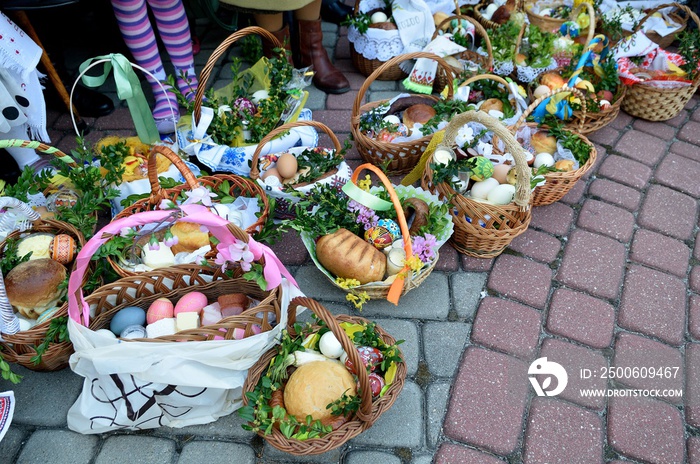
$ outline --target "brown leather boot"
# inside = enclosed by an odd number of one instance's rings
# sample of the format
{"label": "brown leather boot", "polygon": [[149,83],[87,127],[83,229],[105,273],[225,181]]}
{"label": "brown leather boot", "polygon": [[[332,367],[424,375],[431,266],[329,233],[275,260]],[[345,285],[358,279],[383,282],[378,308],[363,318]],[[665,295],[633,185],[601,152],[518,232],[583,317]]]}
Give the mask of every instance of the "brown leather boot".
{"label": "brown leather boot", "polygon": [[[274,35],[287,51],[287,59],[291,65],[292,64],[291,45],[289,26],[285,25],[281,30],[274,32],[271,31],[271,34]],[[263,50],[263,55],[268,58],[273,57],[274,53],[274,48],[272,44],[267,40],[263,38],[262,42]]]}
{"label": "brown leather boot", "polygon": [[297,20],[297,28],[299,39],[299,60],[296,64],[297,68],[301,68],[313,65],[314,73],[313,82],[316,87],[326,93],[335,94],[347,93],[350,89],[350,84],[343,74],[333,66],[323,45],[322,41],[323,35],[321,27],[321,19],[315,21],[301,20]]}

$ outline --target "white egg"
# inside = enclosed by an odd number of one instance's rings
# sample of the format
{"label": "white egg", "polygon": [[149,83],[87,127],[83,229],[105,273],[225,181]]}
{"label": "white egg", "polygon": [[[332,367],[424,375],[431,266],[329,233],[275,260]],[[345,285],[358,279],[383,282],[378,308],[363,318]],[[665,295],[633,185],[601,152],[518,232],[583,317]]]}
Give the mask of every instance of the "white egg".
{"label": "white egg", "polygon": [[496,205],[504,205],[508,204],[512,202],[516,191],[515,186],[508,184],[500,184],[491,190],[488,195],[487,200],[492,203]]}
{"label": "white egg", "polygon": [[116,338],[116,336],[111,330],[105,329],[99,329],[94,332],[105,336],[109,338]]}
{"label": "white egg", "polygon": [[549,167],[553,166],[555,163],[554,158],[548,153],[540,153],[535,156],[534,165],[536,169],[543,165]]}
{"label": "white egg", "polygon": [[386,14],[380,11],[371,15],[370,20],[372,24],[380,23],[385,22],[389,19],[388,18]]}
{"label": "white egg", "polygon": [[252,94],[251,98],[250,98],[253,103],[257,105],[261,101],[269,98],[269,94],[267,90],[262,89],[257,91]]}
{"label": "white egg", "polygon": [[319,349],[324,356],[331,358],[338,358],[342,355],[344,351],[342,346],[333,333],[329,331],[324,334],[319,341]]}
{"label": "white egg", "polygon": [[497,5],[492,3],[488,5],[486,9],[482,12],[482,16],[486,19],[490,20],[494,13],[498,7]]}
{"label": "white egg", "polygon": [[401,124],[401,121],[399,117],[395,115],[388,115],[383,118],[383,122],[384,121],[390,124]]}
{"label": "white egg", "polygon": [[487,199],[489,192],[499,185],[498,181],[492,177],[489,178],[484,180],[485,181],[476,182],[472,185],[471,192],[471,196],[475,198]]}
{"label": "white egg", "polygon": [[504,113],[500,111],[496,110],[489,110],[488,113],[491,117],[498,119],[502,119],[504,117]]}

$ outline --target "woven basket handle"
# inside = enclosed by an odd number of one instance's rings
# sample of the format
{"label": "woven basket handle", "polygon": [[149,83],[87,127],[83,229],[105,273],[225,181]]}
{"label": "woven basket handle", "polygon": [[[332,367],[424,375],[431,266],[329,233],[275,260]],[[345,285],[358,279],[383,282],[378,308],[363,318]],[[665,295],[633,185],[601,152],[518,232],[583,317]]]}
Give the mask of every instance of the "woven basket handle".
{"label": "woven basket handle", "polygon": [[295,297],[290,301],[288,312],[288,330],[293,334],[293,326],[296,320],[296,314],[298,306],[303,306],[309,309],[322,320],[335,336],[342,346],[349,359],[356,368],[359,384],[361,401],[359,409],[356,414],[358,419],[364,422],[371,421],[372,397],[370,384],[367,372],[356,348],[354,344],[349,338],[346,333],[340,326],[335,318],[326,308],[316,301],[310,298],[304,297]]}
{"label": "woven basket handle", "polygon": [[569,20],[576,22],[576,20],[581,11],[585,8],[586,9],[590,19],[589,22],[588,32],[586,42],[584,45],[584,49],[591,41],[594,37],[595,33],[595,28],[596,20],[595,11],[591,3],[585,2],[573,9],[570,15]]}
{"label": "woven basket handle", "polygon": [[539,105],[541,103],[547,99],[559,93],[568,92],[572,93],[581,100],[582,114],[578,123],[577,132],[581,133],[585,122],[587,111],[587,106],[585,98],[582,92],[575,88],[563,87],[558,89],[554,90],[532,102],[529,107],[525,110],[521,116],[511,128],[514,134],[525,122],[525,121],[530,115]]}
{"label": "woven basket handle", "polygon": [[512,90],[508,82],[502,77],[497,75],[491,74],[479,74],[468,79],[461,83],[460,87],[471,85],[470,84],[480,80],[493,80],[499,83],[504,85],[507,91],[509,91],[512,95]]}
{"label": "woven basket handle", "polygon": [[476,34],[481,37],[485,46],[488,56],[488,69],[493,68],[493,54],[492,45],[488,34],[482,25],[474,19],[470,17],[462,15],[458,13],[453,16],[448,17],[437,26],[432,38],[435,39],[443,26],[450,23],[452,20],[457,19],[459,24],[461,24],[461,20],[465,20],[474,25]]}
{"label": "woven basket handle", "polygon": [[[407,260],[413,256],[411,240],[409,230],[400,200],[391,182],[380,168],[369,163],[365,163],[356,168],[350,179],[352,184],[356,185],[361,172],[366,169],[372,171],[381,181],[390,197],[392,203],[397,215],[397,221],[403,237],[405,255]],[[391,285],[386,300],[397,305],[403,289],[405,277],[410,271],[409,265],[404,265],[403,269],[398,273],[394,281]],[[348,193],[346,189],[351,188],[347,184],[342,188]]]}
{"label": "woven basket handle", "polygon": [[247,36],[256,34],[273,44],[273,48],[282,48],[282,45],[276,37],[268,31],[258,26],[250,26],[235,32],[227,37],[212,53],[200,74],[198,87],[195,95],[194,108],[194,122],[198,125],[201,115],[201,108],[204,96],[205,88],[212,71],[218,60],[228,49],[232,45],[239,40]]}
{"label": "woven basket handle", "polygon": [[420,58],[429,58],[437,61],[441,69],[447,75],[448,100],[452,99],[454,92],[453,83],[454,79],[454,75],[450,66],[442,58],[435,54],[423,52],[414,52],[412,53],[402,54],[392,58],[384,63],[371,73],[360,88],[356,96],[353,106],[352,112],[353,118],[359,118],[359,114],[360,108],[363,103],[365,95],[369,88],[372,82],[384,72],[391,67],[399,64],[403,61]]}
{"label": "woven basket handle", "polygon": [[663,9],[673,7],[678,9],[682,11],[686,14],[685,18],[687,23],[688,18],[692,18],[696,23],[700,25],[697,16],[691,9],[684,5],[678,4],[680,3],[671,3],[663,4],[649,10],[647,14],[641,19],[636,28],[634,32],[640,31],[644,23],[657,12]]}
{"label": "woven basket handle", "polygon": [[190,190],[196,189],[199,185],[194,174],[180,157],[168,147],[161,145],[154,145],[151,150],[148,160],[148,177],[151,188],[151,194],[149,198],[149,203],[153,206],[160,204],[164,196],[162,187],[159,182],[157,167],[157,153],[165,156],[178,170],[183,176]]}
{"label": "woven basket handle", "polygon": [[12,147],[34,149],[39,151],[45,154],[52,155],[65,162],[72,167],[78,167],[70,157],[60,150],[40,142],[34,141],[28,141],[20,139],[5,139],[0,141],[0,148],[7,148]]}
{"label": "woven basket handle", "polygon": [[515,161],[515,165],[517,176],[516,184],[515,203],[524,211],[528,208],[529,204],[531,189],[530,188],[530,178],[531,172],[528,166],[524,149],[520,145],[516,140],[514,136],[501,122],[482,111],[469,111],[455,116],[450,122],[445,130],[445,135],[442,144],[450,147],[454,145],[459,129],[469,122],[477,122],[482,124],[496,136],[502,140],[506,146],[507,151],[511,153]]}
{"label": "woven basket handle", "polygon": [[342,147],[337,137],[329,127],[320,122],[309,120],[301,120],[291,123],[285,124],[273,130],[262,139],[257,146],[253,155],[250,174],[251,179],[256,180],[260,177],[259,162],[260,153],[266,144],[276,137],[294,128],[299,127],[311,126],[324,132],[329,135],[336,151],[340,151]]}

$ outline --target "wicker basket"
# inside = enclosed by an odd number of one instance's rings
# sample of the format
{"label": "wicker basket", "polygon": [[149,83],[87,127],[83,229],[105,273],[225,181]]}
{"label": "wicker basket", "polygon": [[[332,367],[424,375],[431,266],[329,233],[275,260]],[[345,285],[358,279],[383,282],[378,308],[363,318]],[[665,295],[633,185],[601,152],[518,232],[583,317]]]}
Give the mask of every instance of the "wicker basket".
{"label": "wicker basket", "polygon": [[[677,88],[660,88],[641,83],[628,86],[626,96],[621,106],[623,110],[632,116],[651,121],[665,121],[676,117],[682,110],[695,93],[700,85],[700,71],[696,73],[691,85]],[[700,27],[700,18],[686,6],[675,3],[663,5],[657,8],[673,6],[684,12]]]}
{"label": "wicker basket", "polygon": [[[648,11],[647,15],[638,23],[636,30],[641,30],[642,25],[655,13],[660,10],[674,5],[678,9],[669,13],[669,17],[681,26],[671,33],[663,37],[652,30],[645,33],[648,38],[659,45],[662,48],[668,48],[676,38],[679,33],[685,30],[688,21],[691,16],[687,14],[687,11],[679,7],[680,5],[674,3],[661,5]],[[682,17],[680,12],[686,13]]]}
{"label": "wicker basket", "polygon": [[[358,151],[363,161],[379,166],[385,166],[385,172],[390,175],[399,175],[409,173],[417,163],[433,135],[428,135],[409,142],[395,143],[376,140],[368,136],[360,130],[360,121],[361,115],[388,101],[384,100],[363,104],[366,93],[369,89],[372,82],[387,69],[406,60],[421,58],[430,58],[436,60],[443,72],[449,73],[448,82],[448,99],[453,99],[453,85],[454,77],[448,64],[441,58],[431,53],[415,52],[395,57],[385,63],[372,73],[365,81],[357,93],[353,106],[351,122],[351,132]],[[436,102],[440,99],[435,96],[428,97]]]}
{"label": "wicker basket", "polygon": [[454,224],[455,230],[451,240],[452,245],[461,253],[478,258],[491,258],[499,255],[511,242],[516,237],[526,231],[531,219],[530,196],[530,180],[531,172],[527,164],[524,150],[517,142],[513,136],[500,122],[483,112],[470,111],[454,117],[445,131],[445,137],[441,145],[451,147],[460,128],[467,123],[474,121],[484,125],[505,143],[507,149],[513,156],[517,173],[515,201],[507,205],[499,206],[476,201],[458,193],[447,183],[433,183],[433,172],[430,167],[433,160],[433,154],[427,161],[421,182],[424,188],[436,192],[451,205],[450,211]]}
{"label": "wicker basket", "polygon": [[[461,53],[459,59],[473,61],[483,70],[490,70],[493,66],[493,53],[491,43],[487,33],[483,26],[479,22],[472,18],[458,14],[448,17],[437,26],[432,38],[435,39],[443,27],[450,24],[454,20],[460,21],[464,20],[474,25],[475,29],[475,43],[478,36],[481,40],[481,47],[486,50],[487,56],[481,55],[475,51],[467,50]],[[435,80],[434,89],[438,93],[444,89],[447,84],[446,74],[438,73]],[[453,74],[459,77],[472,77],[461,70],[451,66]]]}
{"label": "wicker basket", "polygon": [[526,2],[524,9],[531,24],[538,26],[543,31],[558,33],[562,24],[568,20],[575,22],[583,8],[586,8],[588,14],[590,19],[590,23],[588,27],[580,31],[580,35],[588,35],[590,40],[595,29],[595,13],[591,3],[584,2],[573,9],[568,19],[562,19],[539,15],[532,12],[532,7],[536,3],[540,3],[547,7],[555,7],[563,3],[556,1],[530,1]]}
{"label": "wicker basket", "polygon": [[[67,366],[69,358],[73,351],[72,344],[68,342],[54,343],[50,345],[47,351],[43,353],[40,363],[36,364],[30,359],[37,355],[36,347],[44,341],[52,319],[67,316],[67,305],[64,304],[46,320],[27,330],[11,334],[3,333],[2,337],[0,354],[6,361],[18,364],[35,371],[52,371],[61,369]],[[7,238],[0,243],[0,256],[3,253],[9,239],[17,239],[28,234],[38,233],[66,234],[72,236],[79,248],[86,244],[83,235],[72,225],[62,221],[38,219],[38,214],[27,205],[18,201],[4,197],[2,207],[15,207],[21,209],[26,216],[35,221],[30,229],[21,232],[17,230],[9,234]],[[0,274],[0,304],[11,311],[11,306],[4,289],[4,284]],[[87,274],[82,282],[83,286],[88,278]]]}
{"label": "wicker basket", "polygon": [[536,123],[525,123],[526,119],[530,114],[539,104],[555,94],[563,92],[573,92],[582,102],[582,110],[579,112],[581,116],[579,120],[575,123],[571,123],[567,130],[573,133],[583,140],[590,147],[589,157],[587,162],[574,171],[564,172],[551,172],[544,175],[546,184],[536,187],[532,195],[532,206],[542,206],[551,204],[559,200],[568,193],[568,192],[583,175],[592,168],[596,161],[597,157],[597,151],[595,147],[588,138],[583,135],[580,128],[586,126],[586,118],[590,113],[586,113],[586,104],[582,94],[576,89],[558,89],[534,101],[514,126],[511,127],[511,131],[515,134],[520,127],[524,124],[533,128],[539,127]]}
{"label": "wicker basket", "polygon": [[[273,428],[270,434],[266,435],[261,431],[257,433],[275,448],[293,455],[316,455],[335,449],[370,428],[395,402],[404,385],[407,371],[405,361],[397,362],[397,368],[394,380],[384,395],[373,401],[367,371],[363,369],[358,369],[359,394],[361,398],[361,403],[357,412],[351,419],[325,436],[302,441],[285,437],[277,427]],[[363,318],[343,315],[335,317],[319,303],[312,299],[298,296],[292,300],[289,308],[288,329],[291,335],[295,335],[293,328],[297,306],[305,306],[320,318],[340,342],[353,365],[360,366],[362,362],[353,343],[338,323],[343,322],[366,324],[370,322]],[[243,401],[246,406],[249,400],[245,393],[253,391],[269,366],[271,361],[277,354],[277,348],[266,352],[261,358],[249,371],[243,389]],[[396,340],[378,325],[374,328],[386,344],[393,345]]]}
{"label": "wicker basket", "polygon": [[[500,26],[500,24],[485,18],[480,11],[484,9],[493,2],[487,0],[480,3],[473,7],[473,15],[476,20],[486,29],[492,29],[496,28]],[[515,3],[514,11],[522,11],[523,7],[523,0],[516,0]]]}
{"label": "wicker basket", "polygon": [[[256,222],[245,230],[248,234],[254,234],[261,230],[269,215],[269,201],[262,188],[254,181],[232,174],[220,174],[196,178],[180,157],[167,147],[158,145],[153,147],[148,162],[148,172],[151,189],[151,195],[146,199],[142,199],[127,207],[114,218],[115,220],[130,216],[137,213],[156,209],[162,200],[170,200],[174,202],[183,191],[203,186],[214,189],[226,182],[230,185],[229,194],[233,197],[243,196],[258,197],[263,204],[261,214]],[[156,154],[160,154],[168,158],[178,169],[186,180],[186,184],[167,189],[161,187],[157,176],[156,161]],[[123,268],[118,264],[108,257],[109,264],[122,277],[132,276],[136,274]],[[213,257],[216,253],[212,251],[206,257]]]}

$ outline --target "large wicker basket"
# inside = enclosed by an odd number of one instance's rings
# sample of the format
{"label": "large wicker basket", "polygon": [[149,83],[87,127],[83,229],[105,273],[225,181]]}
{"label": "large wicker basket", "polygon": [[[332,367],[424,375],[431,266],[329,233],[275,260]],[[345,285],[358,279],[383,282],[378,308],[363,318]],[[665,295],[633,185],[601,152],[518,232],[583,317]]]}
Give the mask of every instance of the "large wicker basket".
{"label": "large wicker basket", "polygon": [[[448,74],[448,99],[453,99],[453,84],[454,78],[450,67],[444,60],[435,54],[420,52],[415,52],[395,57],[385,63],[372,73],[365,81],[359,90],[354,101],[351,122],[351,132],[355,141],[356,147],[363,161],[379,166],[385,166],[385,171],[391,175],[397,175],[409,173],[417,163],[433,135],[428,135],[409,142],[395,143],[375,140],[360,130],[360,121],[361,115],[388,101],[382,100],[363,104],[366,94],[374,80],[386,70],[406,60],[421,58],[428,58],[436,60],[439,64],[438,74],[441,71]],[[436,102],[440,99],[436,96],[427,97]]]}
{"label": "large wicker basket", "polygon": [[[359,394],[361,399],[359,409],[351,419],[325,436],[302,441],[285,437],[276,426],[268,435],[259,430],[258,435],[265,439],[270,445],[284,452],[295,455],[316,455],[335,449],[370,428],[395,402],[404,385],[407,371],[402,355],[399,351],[402,361],[397,363],[396,375],[393,382],[384,395],[372,400],[368,375],[366,369],[358,369]],[[319,303],[312,299],[303,297],[295,297],[289,305],[288,329],[292,336],[296,335],[293,328],[297,306],[305,306],[321,319],[340,342],[354,366],[363,366],[353,343],[338,323],[343,322],[366,324],[370,321],[360,317],[341,315],[335,317]],[[250,400],[245,393],[252,392],[269,367],[271,361],[277,354],[278,349],[270,349],[249,371],[243,389],[243,401],[246,406]],[[392,345],[396,340],[378,325],[374,328],[386,344]]]}
{"label": "large wicker basket", "polygon": [[[621,106],[623,110],[632,116],[651,121],[665,121],[676,117],[682,110],[695,93],[700,85],[700,71],[696,73],[691,85],[677,88],[661,88],[642,83],[628,86],[625,98]],[[686,6],[676,3],[660,5],[658,9],[672,6],[681,10],[700,27],[700,20],[696,14]]]}
{"label": "large wicker basket", "polygon": [[[262,211],[256,222],[246,229],[246,232],[253,235],[261,230],[269,215],[269,200],[263,189],[254,181],[232,174],[220,174],[196,178],[192,172],[177,154],[165,146],[156,145],[152,149],[148,162],[148,171],[151,193],[149,197],[142,199],[127,207],[113,219],[120,219],[140,212],[153,210],[157,208],[163,200],[176,201],[183,191],[203,186],[214,189],[228,181],[229,187],[229,195],[234,198],[240,196],[257,197],[262,204]],[[182,174],[185,179],[186,183],[172,188],[165,189],[161,187],[157,174],[156,159],[157,153],[167,157],[177,168]],[[135,273],[123,268],[112,259],[108,258],[110,265],[121,277],[133,276]],[[213,251],[206,257],[212,257],[217,253]]]}
{"label": "large wicker basket", "polygon": [[457,192],[447,183],[433,183],[433,170],[429,167],[433,160],[433,155],[427,160],[421,182],[424,188],[436,192],[451,205],[450,211],[455,229],[450,243],[461,253],[478,258],[489,258],[497,256],[509,245],[514,238],[526,231],[531,219],[530,196],[530,179],[531,173],[526,160],[525,152],[505,126],[495,119],[482,112],[470,111],[454,117],[445,131],[445,135],[442,145],[451,147],[460,128],[469,122],[477,122],[486,126],[488,130],[504,142],[507,150],[514,157],[517,176],[515,201],[507,205],[499,206],[476,201]]}
{"label": "large wicker basket", "polygon": [[[551,204],[559,200],[569,192],[580,178],[593,167],[597,158],[597,150],[590,140],[581,133],[580,128],[585,125],[587,116],[585,100],[581,92],[576,89],[558,89],[534,101],[521,117],[515,125],[511,127],[511,131],[515,134],[519,128],[525,125],[536,128],[538,124],[525,122],[530,113],[541,103],[550,97],[558,93],[567,92],[573,92],[582,102],[581,118],[576,123],[572,123],[566,130],[573,133],[585,142],[590,147],[589,157],[587,161],[576,170],[567,172],[551,172],[544,175],[545,181],[545,185],[537,186],[532,194],[532,206],[542,206]],[[547,130],[544,126],[542,130]]]}
{"label": "large wicker basket", "polygon": [[[490,4],[493,3],[490,1],[484,1],[474,6],[473,11],[473,15],[476,20],[486,29],[494,29],[500,26],[500,24],[485,18],[481,12],[483,10]],[[523,6],[523,0],[516,0],[513,12],[522,11]]]}
{"label": "large wicker basket", "polygon": [[[472,18],[458,13],[445,19],[437,26],[432,38],[435,39],[443,27],[449,25],[454,20],[461,22],[462,20],[467,21],[475,26],[475,42],[480,38],[482,48],[487,52],[486,56],[480,54],[475,51],[469,50],[462,52],[459,58],[463,60],[468,60],[478,65],[480,69],[475,72],[490,70],[493,66],[493,54],[492,47],[489,36],[484,28],[479,22]],[[434,90],[439,93],[447,84],[447,79],[446,75],[442,73],[437,73]],[[476,73],[471,73],[467,70],[461,70],[451,66],[452,71],[455,76],[468,78]]]}
{"label": "large wicker basket", "polygon": [[[535,3],[539,3],[545,6],[550,7],[561,5],[563,2],[555,1],[530,1],[525,2],[524,9],[531,24],[538,26],[541,30],[549,32],[558,32],[561,26],[567,19],[554,18],[537,14],[532,12],[532,7]],[[585,2],[572,9],[571,13],[568,19],[575,22],[583,8],[586,9],[590,19],[590,23],[588,27],[580,31],[580,35],[590,35],[595,29],[595,13],[592,4]]]}
{"label": "large wicker basket", "polygon": [[[13,334],[3,333],[0,343],[0,354],[6,361],[18,364],[32,370],[41,371],[52,371],[61,369],[67,366],[69,358],[73,350],[71,342],[50,343],[48,350],[44,352],[39,363],[35,364],[31,359],[37,355],[36,347],[44,341],[53,319],[67,316],[67,305],[63,304],[60,308],[46,319],[28,330],[17,332]],[[75,240],[78,249],[86,243],[82,234],[73,226],[65,222],[47,219],[43,220],[39,219],[38,214],[27,205],[16,200],[12,201],[4,201],[8,198],[2,197],[0,203],[0,209],[7,207],[16,207],[22,209],[26,216],[35,221],[29,230],[21,231],[17,230],[11,233],[0,244],[0,255],[2,255],[9,240],[35,233],[68,234]],[[0,305],[11,310],[10,303],[5,292],[4,284],[0,274]],[[87,274],[82,282],[84,286],[88,278]]]}
{"label": "large wicker basket", "polygon": [[[687,23],[690,18],[686,11],[680,8],[669,13],[669,17],[675,22],[680,25],[675,31],[663,37],[654,31],[652,30],[645,32],[646,36],[651,40],[656,43],[662,48],[668,48],[676,38],[679,33],[683,31],[687,27]],[[646,16],[637,24],[636,30],[641,30],[643,23],[647,21],[652,15],[658,11],[671,6],[675,6],[675,4],[663,4],[665,5],[660,5],[648,11]],[[681,12],[685,13],[682,17]]]}

